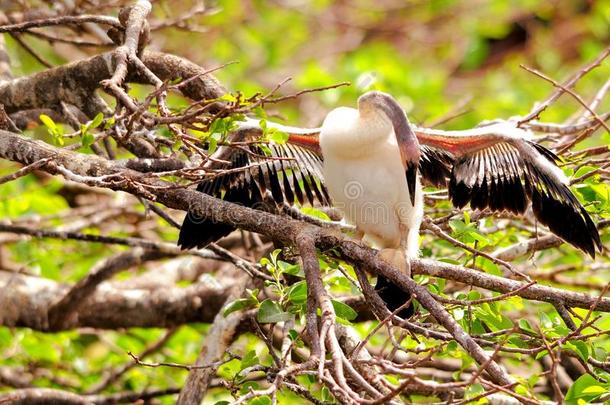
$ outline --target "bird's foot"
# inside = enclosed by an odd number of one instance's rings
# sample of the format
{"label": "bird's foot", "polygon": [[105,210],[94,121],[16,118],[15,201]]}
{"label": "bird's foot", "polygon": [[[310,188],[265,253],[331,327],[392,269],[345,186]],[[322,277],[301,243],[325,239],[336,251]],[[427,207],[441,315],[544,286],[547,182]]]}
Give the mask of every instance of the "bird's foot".
{"label": "bird's foot", "polygon": [[381,250],[379,254],[380,258],[388,263],[393,266],[397,267],[400,272],[410,277],[411,275],[410,263],[406,255],[406,252],[401,249],[395,249],[387,248]]}

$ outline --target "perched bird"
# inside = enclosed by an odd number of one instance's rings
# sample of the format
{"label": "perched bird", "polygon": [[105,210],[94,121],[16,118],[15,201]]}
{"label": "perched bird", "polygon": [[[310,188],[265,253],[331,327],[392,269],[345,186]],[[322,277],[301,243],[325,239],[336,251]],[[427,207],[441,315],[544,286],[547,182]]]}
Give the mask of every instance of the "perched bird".
{"label": "perched bird", "polygon": [[[380,257],[410,276],[409,258],[418,256],[419,229],[423,214],[423,199],[418,170],[421,152],[419,143],[408,122],[406,115],[396,101],[389,95],[379,92],[368,92],[358,99],[358,109],[340,107],[330,112],[324,121],[319,136],[320,146],[324,159],[323,176],[334,205],[342,210],[346,221],[356,226],[357,237],[364,238],[376,247],[381,249]],[[391,308],[404,304],[405,294],[380,276],[376,286],[381,297]],[[407,317],[411,312],[412,306],[400,314]]]}
{"label": "perched bird", "polygon": [[[278,127],[289,134],[288,143],[281,145],[270,145],[266,155],[260,145],[249,144],[249,150],[226,147],[218,152],[230,163],[216,168],[225,169],[245,168],[241,171],[232,170],[200,184],[198,190],[219,198],[249,206],[275,209],[284,204],[334,205],[344,213],[345,220],[356,226],[356,235],[380,249],[381,258],[394,265],[406,274],[410,274],[409,259],[418,255],[419,228],[423,213],[421,181],[439,187],[448,187],[449,197],[456,207],[461,208],[469,203],[472,208],[523,214],[530,204],[535,217],[555,234],[593,257],[602,244],[596,227],[589,215],[568,187],[567,179],[557,165],[561,161],[554,153],[532,141],[528,133],[509,123],[492,124],[467,131],[440,131],[412,127],[397,101],[386,93],[371,91],[358,98],[358,108],[339,107],[328,114],[320,130],[305,131],[289,127]],[[231,226],[212,223],[204,218],[198,219],[189,213],[183,223],[178,243],[182,248],[202,247],[231,232]],[[403,305],[409,298],[407,293],[380,276],[375,287],[391,312]],[[235,135],[243,138],[259,124],[249,119]],[[398,313],[402,317],[411,316],[412,306]]]}

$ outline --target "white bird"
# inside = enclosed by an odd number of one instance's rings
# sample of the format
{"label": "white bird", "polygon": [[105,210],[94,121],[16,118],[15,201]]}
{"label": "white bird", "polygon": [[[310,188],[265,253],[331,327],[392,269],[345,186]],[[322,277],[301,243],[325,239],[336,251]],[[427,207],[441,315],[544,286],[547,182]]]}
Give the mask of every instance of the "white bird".
{"label": "white bird", "polygon": [[[265,150],[251,142],[249,153],[240,148],[221,147],[219,159],[231,162],[215,169],[231,169],[199,185],[199,191],[233,202],[269,210],[269,203],[291,205],[296,202],[335,206],[343,211],[345,220],[357,228],[357,236],[381,249],[380,256],[408,275],[410,271],[409,260],[418,255],[419,229],[423,213],[421,179],[440,187],[447,187],[453,204],[460,209],[469,203],[473,209],[487,209],[523,214],[530,204],[535,218],[564,240],[594,257],[596,249],[603,249],[596,227],[588,213],[569,189],[567,180],[556,164],[561,161],[555,154],[533,141],[528,133],[509,123],[501,123],[466,131],[442,131],[411,127],[403,110],[392,96],[375,90],[358,98],[358,108],[338,107],[328,114],[319,132],[287,127],[278,127],[290,135],[286,145],[271,145]],[[190,214],[185,218],[178,243],[184,248],[201,247],[231,232],[233,228],[225,224],[216,224],[204,218],[196,218]],[[382,277],[378,277],[376,288],[389,309],[393,311],[407,302],[408,294]],[[255,127],[250,119],[235,135],[241,141]],[[398,313],[402,317],[409,316],[412,307]],[[268,159],[264,152],[283,159]]]}
{"label": "white bird", "polygon": [[419,229],[423,214],[423,197],[417,169],[420,157],[420,146],[404,112],[392,97],[382,92],[369,92],[358,99],[358,109],[343,107],[336,108],[329,113],[322,124],[319,140],[324,161],[323,172],[325,183],[335,207],[343,211],[345,220],[356,227],[356,236],[364,239],[381,250],[381,257],[410,277],[409,258],[417,257],[419,245]]}

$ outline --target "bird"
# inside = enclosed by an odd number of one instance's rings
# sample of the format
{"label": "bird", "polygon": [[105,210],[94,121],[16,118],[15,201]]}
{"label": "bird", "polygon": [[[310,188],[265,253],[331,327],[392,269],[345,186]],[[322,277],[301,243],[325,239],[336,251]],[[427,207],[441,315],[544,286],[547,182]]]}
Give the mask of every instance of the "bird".
{"label": "bird", "polygon": [[[342,213],[346,222],[355,226],[354,237],[380,249],[380,258],[410,276],[410,260],[419,255],[419,230],[424,211],[422,184],[448,188],[448,197],[456,208],[488,209],[494,212],[505,211],[522,215],[530,207],[536,219],[565,241],[593,257],[602,246],[598,231],[589,214],[569,188],[567,178],[558,166],[561,160],[556,154],[533,140],[531,134],[509,122],[492,123],[465,132],[433,130],[412,126],[396,98],[384,92],[370,91],[358,97],[357,108],[339,106],[328,113],[320,128],[309,130],[276,125],[276,129],[289,134],[286,144],[270,144],[267,148],[248,142],[248,149],[225,147],[218,151],[226,163],[217,163],[217,169],[231,169],[199,184],[197,190],[228,201],[262,209],[277,210],[286,205],[306,204],[337,207]],[[178,243],[183,249],[203,247],[232,232],[234,228],[187,213],[180,232]],[[414,305],[403,306],[410,299],[409,294],[382,276],[378,276],[375,288],[390,311],[403,307],[396,315],[406,319],[413,314]],[[259,132],[259,122],[247,118],[233,138],[240,140]]]}

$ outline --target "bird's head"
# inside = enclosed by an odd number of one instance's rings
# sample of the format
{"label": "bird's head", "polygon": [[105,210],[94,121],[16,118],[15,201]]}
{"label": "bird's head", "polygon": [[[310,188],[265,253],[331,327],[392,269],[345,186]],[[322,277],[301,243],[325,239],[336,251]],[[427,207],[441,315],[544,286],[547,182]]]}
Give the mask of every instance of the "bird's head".
{"label": "bird's head", "polygon": [[343,107],[336,108],[329,113],[325,119],[320,132],[320,144],[323,152],[331,150],[335,153],[345,156],[355,156],[369,153],[375,145],[385,141],[396,132],[398,138],[402,134],[412,134],[405,114],[400,106],[394,98],[384,92],[372,91],[364,94],[358,100],[358,109]]}
{"label": "bird's head", "polygon": [[391,128],[395,134],[404,161],[416,163],[419,159],[420,150],[418,141],[410,125],[407,117],[404,111],[397,101],[390,95],[386,93],[378,91],[369,91],[358,98],[358,107],[361,117],[368,120],[374,120],[379,122],[383,122]]}

